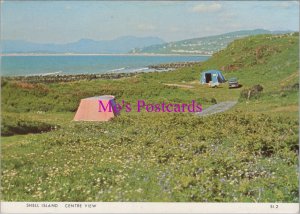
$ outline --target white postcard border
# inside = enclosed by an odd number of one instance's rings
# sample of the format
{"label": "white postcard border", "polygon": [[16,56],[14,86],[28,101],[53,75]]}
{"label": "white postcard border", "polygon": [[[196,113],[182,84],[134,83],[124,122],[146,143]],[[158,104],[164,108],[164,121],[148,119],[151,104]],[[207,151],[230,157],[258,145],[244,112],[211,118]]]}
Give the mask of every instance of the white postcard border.
{"label": "white postcard border", "polygon": [[299,213],[299,203],[196,203],[174,202],[170,203],[166,202],[1,202],[1,213],[6,214],[17,213],[41,213],[39,214],[49,213],[120,213],[125,214],[130,213],[171,213],[177,213],[175,214],[184,213],[259,213],[263,214],[272,213]]}

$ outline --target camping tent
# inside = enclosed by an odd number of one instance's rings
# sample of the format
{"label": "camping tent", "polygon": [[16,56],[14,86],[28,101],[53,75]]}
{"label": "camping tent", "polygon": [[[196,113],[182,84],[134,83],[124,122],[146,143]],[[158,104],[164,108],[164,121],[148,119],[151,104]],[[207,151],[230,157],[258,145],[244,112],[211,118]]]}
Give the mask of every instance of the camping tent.
{"label": "camping tent", "polygon": [[75,115],[74,120],[75,121],[107,121],[111,119],[117,115],[118,113],[114,107],[116,106],[115,99],[114,101],[114,96],[108,95],[102,95],[104,96],[88,97],[90,98],[81,99],[80,104]]}
{"label": "camping tent", "polygon": [[208,70],[210,71],[206,71],[202,73],[200,82],[202,83],[200,84],[206,84],[210,83],[210,81],[214,84],[218,83],[222,83],[226,81],[224,77],[221,72],[222,71],[216,70]]}

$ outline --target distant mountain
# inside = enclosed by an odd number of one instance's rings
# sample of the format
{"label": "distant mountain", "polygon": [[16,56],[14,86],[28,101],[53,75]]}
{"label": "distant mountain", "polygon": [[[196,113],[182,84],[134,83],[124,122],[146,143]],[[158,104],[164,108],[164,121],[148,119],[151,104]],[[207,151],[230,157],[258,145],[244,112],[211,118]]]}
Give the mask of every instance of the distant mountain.
{"label": "distant mountain", "polygon": [[131,53],[143,53],[164,54],[204,54],[210,55],[222,49],[226,48],[226,46],[234,40],[240,38],[252,35],[265,34],[280,34],[289,33],[292,31],[270,31],[262,29],[258,29],[254,30],[249,30],[237,31],[223,34],[219,35],[197,38],[179,41],[166,43],[162,44],[154,45],[142,48],[136,48],[131,51]]}
{"label": "distant mountain", "polygon": [[2,53],[86,53],[127,53],[131,50],[135,48],[142,48],[148,46],[160,44],[165,43],[165,41],[157,37],[142,37],[127,36],[121,37],[113,40],[103,40],[99,41],[88,39],[82,39],[76,42],[63,44],[41,44],[19,40],[6,40],[2,41]]}

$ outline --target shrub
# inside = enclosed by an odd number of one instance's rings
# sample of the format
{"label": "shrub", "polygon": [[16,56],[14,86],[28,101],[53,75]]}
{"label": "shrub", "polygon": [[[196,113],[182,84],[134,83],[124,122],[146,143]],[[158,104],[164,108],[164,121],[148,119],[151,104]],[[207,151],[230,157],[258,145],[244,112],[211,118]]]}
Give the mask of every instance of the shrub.
{"label": "shrub", "polygon": [[292,84],[282,87],[282,90],[287,91],[298,91],[299,89],[299,83],[296,83]]}
{"label": "shrub", "polygon": [[214,98],[212,98],[211,101],[212,104],[217,104],[217,100]]}
{"label": "shrub", "polygon": [[262,86],[258,84],[259,85],[255,85],[250,88],[245,89],[241,91],[240,98],[245,99],[258,98],[262,91],[263,91],[263,87]]}

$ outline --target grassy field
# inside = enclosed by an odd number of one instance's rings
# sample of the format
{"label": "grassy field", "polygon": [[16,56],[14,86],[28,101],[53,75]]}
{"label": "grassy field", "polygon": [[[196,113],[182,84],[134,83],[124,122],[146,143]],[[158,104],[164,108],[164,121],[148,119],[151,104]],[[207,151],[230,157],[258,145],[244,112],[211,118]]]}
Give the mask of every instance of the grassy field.
{"label": "grassy field", "polygon": [[[271,35],[262,35],[244,38],[236,41],[201,65],[190,68],[182,68],[172,72],[140,74],[133,77],[111,80],[86,80],[64,83],[30,83],[3,80],[1,84],[2,102],[1,148],[2,152],[1,183],[2,201],[153,201],[242,202],[298,202],[298,156],[299,150],[298,141],[299,51],[298,34],[281,36]],[[139,98],[149,103],[169,102],[174,103],[189,103],[194,99],[205,108],[217,101],[239,100],[238,104],[227,112],[206,117],[198,117],[191,113],[174,113],[122,112],[120,116],[109,122],[76,122],[72,120],[81,98],[111,93],[117,100],[124,100],[134,105]],[[218,89],[199,84],[200,72],[208,69],[223,69],[225,78],[238,77],[243,87],[230,90],[225,82]],[[250,99],[240,97],[242,92],[258,84],[263,85],[263,91]],[[190,88],[164,85],[165,83],[194,86]]]}

